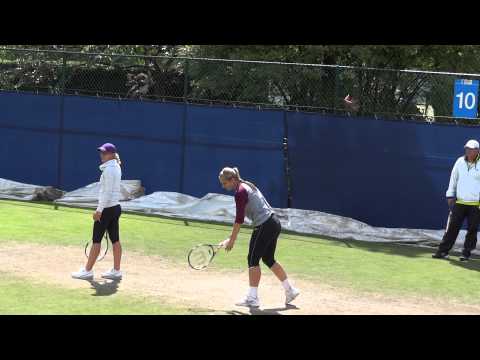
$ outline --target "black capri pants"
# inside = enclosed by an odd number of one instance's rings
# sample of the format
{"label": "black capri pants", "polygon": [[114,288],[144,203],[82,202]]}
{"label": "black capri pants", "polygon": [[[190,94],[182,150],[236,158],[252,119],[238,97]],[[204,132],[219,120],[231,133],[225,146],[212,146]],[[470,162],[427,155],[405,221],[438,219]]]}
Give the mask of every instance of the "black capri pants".
{"label": "black capri pants", "polygon": [[276,262],[274,257],[278,238],[281,231],[281,226],[280,222],[275,214],[272,214],[268,220],[261,225],[255,228],[252,234],[249,246],[248,261],[248,266],[251,267],[259,266],[260,258],[270,269]]}
{"label": "black capri pants", "polygon": [[93,229],[93,237],[92,239],[93,243],[100,243],[106,231],[107,231],[111,242],[115,243],[119,241],[119,219],[121,215],[121,208],[120,204],[115,206],[103,209],[100,221],[95,221]]}

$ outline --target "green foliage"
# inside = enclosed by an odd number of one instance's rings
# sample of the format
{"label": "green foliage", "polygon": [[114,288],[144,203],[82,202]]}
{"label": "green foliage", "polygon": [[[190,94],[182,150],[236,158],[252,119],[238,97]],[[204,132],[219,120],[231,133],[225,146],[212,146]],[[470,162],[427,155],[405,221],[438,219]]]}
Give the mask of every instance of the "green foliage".
{"label": "green foliage", "polygon": [[[420,111],[417,105],[433,105],[437,116],[449,116],[451,112],[452,77],[423,74],[361,69],[367,67],[386,69],[413,69],[458,72],[475,72],[480,64],[479,59],[480,46],[472,45],[351,45],[308,45],[256,46],[204,45],[189,47],[189,54],[199,57],[308,63],[336,65],[358,66],[360,70],[267,65],[261,64],[234,64],[238,67],[243,67],[243,71],[228,71],[223,63],[213,63],[198,62],[192,72],[192,76],[197,80],[192,96],[270,103],[310,106],[330,110],[346,110],[354,112],[358,115],[373,114],[419,115]],[[342,100],[348,93],[359,103],[357,108],[346,107]],[[232,90],[228,94],[225,89]],[[243,94],[251,94],[249,98]]]}
{"label": "green foliage", "polygon": [[[34,46],[18,45],[13,47],[20,49],[27,49],[65,51],[79,53],[13,51],[0,49],[0,88],[7,90],[36,91],[52,93],[90,94],[100,94],[106,96],[111,96],[155,98],[182,98],[184,89],[184,78],[182,62],[175,57],[181,55],[183,50],[183,46],[169,45],[41,45]],[[153,58],[144,56],[167,56],[164,58]]]}
{"label": "green foliage", "polygon": [[[236,45],[12,45],[18,48],[34,48],[40,50],[62,50],[79,52],[79,54],[13,52],[0,49],[0,88],[9,90],[40,91],[52,93],[95,94],[105,96],[183,100],[218,102],[230,104],[240,103],[320,109],[332,112],[350,112],[360,116],[373,114],[418,117],[428,105],[433,106],[436,116],[451,116],[451,96],[454,76],[365,69],[369,67],[384,69],[412,69],[457,72],[476,72],[480,64],[480,46],[474,45]],[[297,63],[356,66],[356,69],[216,61],[212,60],[184,60],[181,56],[216,59],[251,60]],[[352,96],[354,103],[350,105],[342,100],[348,94]]]}

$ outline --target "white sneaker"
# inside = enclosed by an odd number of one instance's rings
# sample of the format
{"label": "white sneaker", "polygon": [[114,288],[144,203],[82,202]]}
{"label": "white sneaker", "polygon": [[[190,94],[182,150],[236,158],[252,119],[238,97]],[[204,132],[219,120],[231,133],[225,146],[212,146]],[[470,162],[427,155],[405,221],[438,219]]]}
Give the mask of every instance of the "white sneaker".
{"label": "white sneaker", "polygon": [[258,297],[254,297],[250,296],[247,295],[243,300],[235,304],[237,306],[252,307],[257,308],[260,306],[259,299]]}
{"label": "white sneaker", "polygon": [[300,293],[301,292],[297,289],[293,287],[290,288],[290,289],[285,292],[286,296],[285,304],[287,305],[291,303]]}
{"label": "white sneaker", "polygon": [[81,268],[78,272],[75,272],[71,273],[72,278],[77,279],[87,280],[88,279],[93,279],[94,275],[92,270],[87,272],[85,268]]}
{"label": "white sneaker", "polygon": [[102,278],[114,280],[118,280],[122,278],[122,272],[120,271],[118,271],[112,268],[111,270],[101,275]]}

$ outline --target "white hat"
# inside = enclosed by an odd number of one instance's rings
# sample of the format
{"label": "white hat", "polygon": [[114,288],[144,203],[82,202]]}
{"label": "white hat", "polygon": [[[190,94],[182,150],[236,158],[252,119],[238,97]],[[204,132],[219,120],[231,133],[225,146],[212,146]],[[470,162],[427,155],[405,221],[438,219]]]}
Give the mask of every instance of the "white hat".
{"label": "white hat", "polygon": [[465,145],[464,147],[466,148],[475,149],[479,149],[480,147],[480,145],[478,141],[474,140],[469,140]]}

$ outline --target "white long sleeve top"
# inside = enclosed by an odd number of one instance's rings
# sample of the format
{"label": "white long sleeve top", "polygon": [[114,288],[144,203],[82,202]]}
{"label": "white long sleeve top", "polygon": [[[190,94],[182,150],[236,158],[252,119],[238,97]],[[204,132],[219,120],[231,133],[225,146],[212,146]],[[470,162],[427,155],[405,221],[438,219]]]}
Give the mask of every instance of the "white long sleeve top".
{"label": "white long sleeve top", "polygon": [[457,202],[476,203],[480,202],[480,161],[473,163],[468,163],[463,156],[458,158],[452,170],[448,189],[446,193],[446,197],[456,197]]}
{"label": "white long sleeve top", "polygon": [[98,205],[96,211],[101,212],[106,208],[115,206],[119,204],[120,194],[120,190],[121,178],[122,174],[120,166],[116,160],[110,160],[100,165],[99,169],[103,172],[100,178],[100,187]]}

